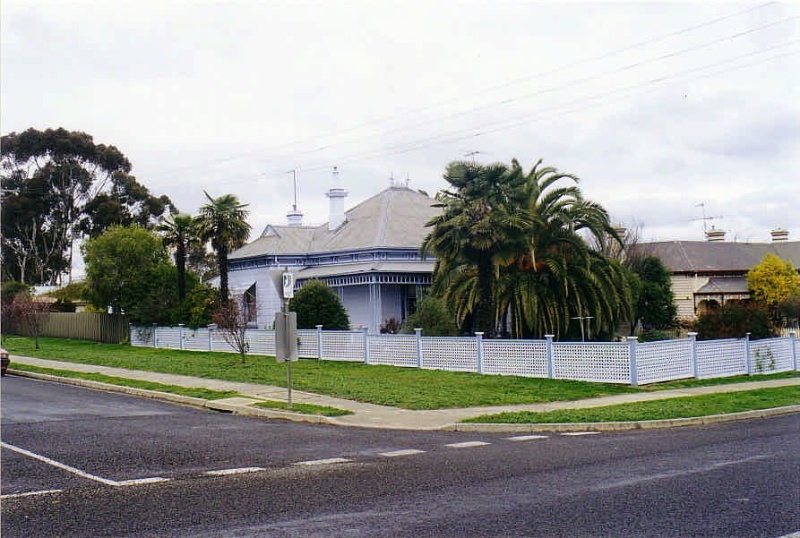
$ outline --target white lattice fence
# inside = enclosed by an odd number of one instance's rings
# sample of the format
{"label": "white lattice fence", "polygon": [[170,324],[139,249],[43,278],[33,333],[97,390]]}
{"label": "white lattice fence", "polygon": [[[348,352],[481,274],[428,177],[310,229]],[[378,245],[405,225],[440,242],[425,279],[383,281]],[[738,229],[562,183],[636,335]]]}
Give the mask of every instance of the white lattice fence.
{"label": "white lattice fence", "polygon": [[253,354],[274,356],[276,352],[275,336],[275,332],[271,330],[254,330],[247,330],[247,341],[249,345],[248,352]]}
{"label": "white lattice fence", "polygon": [[793,358],[791,346],[792,344],[791,340],[784,338],[774,338],[749,342],[751,371],[756,374],[763,374],[788,371],[794,369]]}
{"label": "white lattice fence", "polygon": [[643,384],[686,378],[693,377],[692,352],[692,341],[688,339],[640,343],[636,345],[636,352],[638,383]]}
{"label": "white lattice fence", "polygon": [[742,339],[727,339],[725,340],[703,341],[697,342],[696,346],[697,364],[698,362],[697,377],[701,379],[705,378],[724,377],[747,374],[746,341]]}
{"label": "white lattice fence", "polygon": [[362,332],[342,332],[329,331],[321,333],[322,345],[322,358],[327,360],[350,361],[362,362],[364,359],[366,334]]}
{"label": "white lattice fence", "polygon": [[209,351],[209,330],[205,328],[199,329],[184,328],[183,333],[183,350],[202,351]]}
{"label": "white lattice fence", "polygon": [[457,371],[478,372],[477,349],[477,340],[473,338],[443,337],[422,337],[422,364],[424,368]]}
{"label": "white lattice fence", "polygon": [[530,377],[548,377],[547,341],[483,340],[483,369],[484,373]]}
{"label": "white lattice fence", "polygon": [[368,341],[368,363],[410,367],[417,366],[417,339],[415,335],[370,335]]}
{"label": "white lattice fence", "polygon": [[553,343],[554,378],[616,383],[631,383],[629,350],[630,346],[626,343],[612,342],[604,343]]}

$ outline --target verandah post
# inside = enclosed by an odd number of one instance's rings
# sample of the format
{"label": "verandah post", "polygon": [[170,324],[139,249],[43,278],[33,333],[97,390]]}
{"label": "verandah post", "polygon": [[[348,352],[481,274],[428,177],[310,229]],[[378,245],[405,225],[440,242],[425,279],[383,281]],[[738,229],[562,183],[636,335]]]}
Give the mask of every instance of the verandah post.
{"label": "verandah post", "polygon": [[638,375],[636,354],[637,340],[638,337],[634,336],[628,336],[627,339],[629,347],[630,369],[631,386],[638,386]]}

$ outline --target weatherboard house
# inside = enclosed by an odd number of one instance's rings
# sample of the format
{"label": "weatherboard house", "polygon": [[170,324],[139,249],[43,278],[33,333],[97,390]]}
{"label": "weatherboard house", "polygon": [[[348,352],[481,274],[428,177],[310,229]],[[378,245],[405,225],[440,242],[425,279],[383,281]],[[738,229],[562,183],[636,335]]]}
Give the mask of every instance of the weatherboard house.
{"label": "weatherboard house", "polygon": [[749,299],[751,294],[747,284],[747,272],[760,263],[767,254],[771,253],[790,263],[800,272],[800,241],[789,241],[789,231],[781,229],[771,230],[772,242],[764,243],[736,242],[725,241],[725,230],[712,229],[706,232],[706,241],[670,241],[643,243],[637,246],[644,254],[658,257],[671,272],[671,284],[678,317],[692,319],[707,310],[729,302]]}
{"label": "weatherboard house", "polygon": [[270,328],[283,303],[274,281],[275,275],[285,270],[294,273],[296,290],[314,279],[325,282],[337,293],[349,315],[351,326],[376,333],[388,319],[406,320],[418,298],[431,283],[435,260],[422,258],[419,247],[430,230],[424,225],[441,210],[431,206],[436,202],[427,195],[409,188],[408,183],[390,179],[390,186],[345,212],[343,205],[348,192],[340,186],[338,171],[334,168],[332,185],[326,195],[329,199],[330,211],[328,223],[317,226],[303,226],[301,213],[296,206],[287,214],[287,225],[267,225],[258,238],[229,255],[229,287],[233,293],[243,295],[251,324],[263,328]]}

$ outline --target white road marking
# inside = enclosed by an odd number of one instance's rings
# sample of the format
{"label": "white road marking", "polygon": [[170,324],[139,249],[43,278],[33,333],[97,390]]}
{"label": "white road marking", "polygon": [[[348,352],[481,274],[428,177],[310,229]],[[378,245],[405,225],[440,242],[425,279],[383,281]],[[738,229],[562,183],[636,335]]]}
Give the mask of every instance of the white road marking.
{"label": "white road marking", "polygon": [[312,460],[297,462],[296,461],[295,465],[307,465],[305,466],[321,465],[334,464],[351,462],[351,460],[343,458],[327,458],[329,459]]}
{"label": "white road marking", "polygon": [[390,457],[397,457],[425,453],[425,450],[409,449],[399,450],[388,452],[380,453],[379,456]]}
{"label": "white road marking", "polygon": [[43,462],[47,464],[90,480],[98,482],[107,485],[117,487],[123,486],[167,481],[168,479],[158,477],[121,481],[116,481],[96,476],[76,468],[59,462],[46,457],[1,441],[0,446]]}
{"label": "white road marking", "polygon": [[249,473],[261,471],[266,470],[261,467],[244,467],[246,468],[241,468],[225,469],[209,471],[205,472],[206,475],[217,476],[231,475]]}
{"label": "white road marking", "polygon": [[468,441],[466,442],[455,443],[449,444],[444,445],[451,448],[469,448],[478,447],[488,445],[491,443],[479,441]]}
{"label": "white road marking", "polygon": [[546,435],[525,435],[521,436],[516,436],[507,438],[507,440],[512,441],[525,441],[532,440],[547,439],[550,437]]}
{"label": "white road marking", "polygon": [[580,432],[565,432],[560,434],[560,435],[565,436],[578,436],[595,435],[600,433],[601,432],[591,431],[584,431]]}
{"label": "white road marking", "polygon": [[53,489],[51,490],[46,490],[27,492],[23,493],[11,494],[0,495],[0,499],[10,499],[31,496],[35,496],[56,493],[63,491],[59,489]]}
{"label": "white road marking", "polygon": [[800,538],[800,531],[798,531],[793,533],[779,537],[777,538]]}

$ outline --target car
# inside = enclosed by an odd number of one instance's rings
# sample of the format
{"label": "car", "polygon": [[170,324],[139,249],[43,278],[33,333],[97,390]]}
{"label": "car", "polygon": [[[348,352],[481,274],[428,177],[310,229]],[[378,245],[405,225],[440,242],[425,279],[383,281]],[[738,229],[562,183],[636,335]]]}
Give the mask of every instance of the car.
{"label": "car", "polygon": [[9,363],[10,363],[9,354],[4,348],[0,348],[0,360],[1,370],[0,375],[5,376],[6,374]]}

